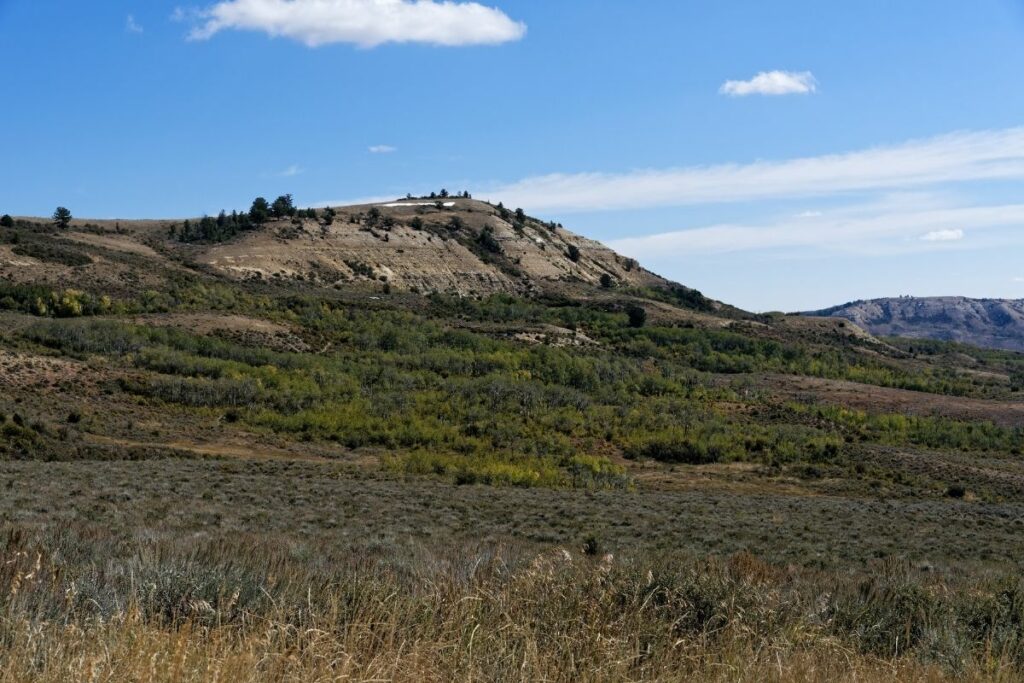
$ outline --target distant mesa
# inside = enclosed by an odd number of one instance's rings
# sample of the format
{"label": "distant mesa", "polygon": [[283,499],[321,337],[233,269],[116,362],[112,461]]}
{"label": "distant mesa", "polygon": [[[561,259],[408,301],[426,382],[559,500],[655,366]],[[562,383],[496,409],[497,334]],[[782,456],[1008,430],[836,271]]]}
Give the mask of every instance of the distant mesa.
{"label": "distant mesa", "polygon": [[876,336],[893,336],[951,341],[987,348],[1024,352],[1024,300],[990,299],[976,299],[952,296],[948,297],[904,297],[857,301],[822,310],[804,313],[804,315],[845,318]]}

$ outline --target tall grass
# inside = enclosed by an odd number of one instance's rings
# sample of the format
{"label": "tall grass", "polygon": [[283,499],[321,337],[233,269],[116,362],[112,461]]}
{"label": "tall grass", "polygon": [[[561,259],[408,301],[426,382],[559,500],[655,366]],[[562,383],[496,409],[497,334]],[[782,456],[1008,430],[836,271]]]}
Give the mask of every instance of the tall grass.
{"label": "tall grass", "polygon": [[541,550],[485,545],[425,548],[383,542],[358,548],[314,548],[295,539],[212,538],[204,541],[117,539],[93,528],[34,536],[10,531],[0,546],[0,681],[132,680],[137,681],[536,680],[557,681],[688,680],[754,681],[1017,680],[1023,661],[1024,586],[1018,578],[921,578],[900,563],[885,563],[867,576],[831,575],[767,565],[750,556],[703,560],[665,556],[622,559],[570,549]]}

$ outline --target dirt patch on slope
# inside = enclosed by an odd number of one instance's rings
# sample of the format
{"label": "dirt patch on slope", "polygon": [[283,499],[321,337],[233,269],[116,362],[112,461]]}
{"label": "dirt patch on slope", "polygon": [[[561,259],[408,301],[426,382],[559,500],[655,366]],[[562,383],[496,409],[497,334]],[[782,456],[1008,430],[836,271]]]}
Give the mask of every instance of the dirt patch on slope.
{"label": "dirt patch on slope", "polygon": [[312,350],[308,344],[287,326],[269,321],[242,315],[203,313],[175,313],[171,314],[152,314],[135,316],[131,320],[132,324],[162,327],[173,327],[201,335],[215,335],[224,337],[245,345],[266,348],[271,350],[304,353]]}
{"label": "dirt patch on slope", "polygon": [[79,383],[92,378],[93,372],[82,363],[61,359],[30,355],[0,349],[0,389],[44,389],[60,384],[71,383]]}
{"label": "dirt patch on slope", "polygon": [[1024,402],[990,400],[940,395],[860,384],[848,381],[778,375],[769,375],[760,379],[759,383],[767,390],[787,398],[800,398],[809,397],[816,401],[874,412],[890,412],[924,416],[939,416],[972,421],[989,421],[1005,427],[1016,427],[1024,425]]}
{"label": "dirt patch on slope", "polygon": [[206,442],[183,440],[148,442],[90,434],[85,434],[84,439],[91,444],[135,448],[143,448],[159,450],[181,451],[199,456],[253,460],[281,460],[325,464],[335,464],[339,461],[330,458],[274,448],[262,445],[258,446],[227,442]]}
{"label": "dirt patch on slope", "polygon": [[174,313],[172,314],[151,314],[135,316],[131,320],[132,324],[165,327],[174,327],[187,329],[198,334],[207,334],[217,331],[252,331],[270,334],[291,333],[290,329],[284,325],[261,319],[240,315],[212,313]]}
{"label": "dirt patch on slope", "polygon": [[116,251],[150,257],[159,258],[159,254],[149,246],[125,236],[113,235],[101,235],[89,233],[71,232],[61,235],[67,239],[77,242]]}

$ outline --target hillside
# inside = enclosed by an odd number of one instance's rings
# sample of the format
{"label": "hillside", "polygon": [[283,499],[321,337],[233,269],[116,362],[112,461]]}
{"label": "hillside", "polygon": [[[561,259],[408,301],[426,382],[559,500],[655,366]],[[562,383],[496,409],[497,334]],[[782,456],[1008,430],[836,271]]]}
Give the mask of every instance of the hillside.
{"label": "hillside", "polygon": [[5,662],[26,680],[61,680],[85,659],[108,671],[188,670],[165,680],[731,680],[738,661],[763,680],[938,680],[1020,658],[1020,531],[1024,518],[1024,358],[1015,353],[874,337],[841,318],[749,314],[656,275],[595,242],[499,206],[457,198],[299,211],[275,219],[258,215],[138,221],[16,219],[0,225],[0,510]]}
{"label": "hillside", "polygon": [[[401,290],[459,295],[530,294],[551,289],[557,283],[599,284],[602,275],[609,275],[615,282],[631,286],[665,285],[666,281],[640,268],[636,262],[620,256],[600,244],[577,236],[566,230],[524,216],[521,220],[480,201],[455,198],[438,206],[431,202],[411,201],[339,208],[331,226],[320,220],[304,218],[270,226],[271,230],[255,232],[232,244],[212,247],[197,259],[235,278],[299,278],[332,284],[341,281],[379,280]],[[372,210],[380,211],[380,218],[374,219]]]}
{"label": "hillside", "polygon": [[[670,283],[601,245],[552,224],[471,199],[453,198],[441,202],[418,200],[333,208],[329,221],[323,209],[313,218],[303,211],[256,226],[249,224],[233,228],[227,216],[220,218],[228,227],[219,227],[213,218],[153,221],[73,221],[67,230],[55,236],[45,220],[22,220],[21,244],[0,244],[0,275],[18,281],[66,282],[73,266],[76,280],[117,287],[137,276],[146,281],[146,270],[126,267],[125,257],[153,265],[158,271],[180,270],[179,263],[241,281],[301,282],[316,286],[362,285],[423,294],[439,293],[459,296],[526,295],[571,291],[575,287],[598,287],[604,275],[606,285],[632,287],[665,286]],[[44,234],[56,237],[47,248],[30,246]]]}
{"label": "hillside", "polygon": [[1024,300],[972,299],[961,297],[935,297],[927,298],[901,297],[854,302],[815,312],[810,312],[805,315],[839,317],[848,320],[877,336],[894,336],[952,341],[980,347],[1024,352]]}

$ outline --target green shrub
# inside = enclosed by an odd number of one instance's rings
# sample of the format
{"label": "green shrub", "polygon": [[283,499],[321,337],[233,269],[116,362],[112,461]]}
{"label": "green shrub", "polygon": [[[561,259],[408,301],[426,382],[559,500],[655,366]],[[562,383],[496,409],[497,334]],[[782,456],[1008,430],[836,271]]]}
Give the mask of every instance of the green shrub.
{"label": "green shrub", "polygon": [[501,244],[495,237],[493,231],[490,227],[486,227],[477,237],[477,243],[487,252],[494,254],[501,254],[503,250]]}
{"label": "green shrub", "polygon": [[634,304],[630,304],[626,310],[630,327],[635,328],[641,328],[645,325],[647,317],[647,312],[642,306]]}

